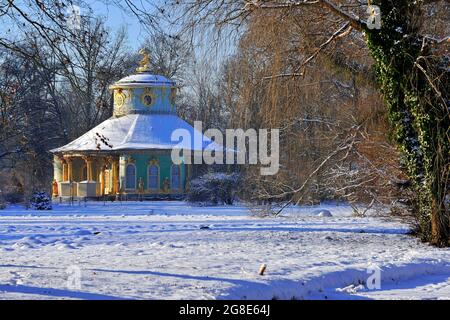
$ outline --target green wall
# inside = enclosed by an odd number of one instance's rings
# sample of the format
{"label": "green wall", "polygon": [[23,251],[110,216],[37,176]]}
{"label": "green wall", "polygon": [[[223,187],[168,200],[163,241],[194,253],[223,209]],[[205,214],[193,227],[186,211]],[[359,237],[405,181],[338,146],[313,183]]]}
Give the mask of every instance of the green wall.
{"label": "green wall", "polygon": [[[160,189],[162,189],[165,178],[168,178],[170,183],[170,170],[172,163],[171,157],[170,153],[165,155],[157,154],[152,155],[149,151],[149,154],[129,154],[135,160],[137,179],[138,184],[141,177],[144,183],[144,188],[148,190],[147,170],[150,160],[155,159],[157,160],[160,168]],[[181,185],[184,189],[186,184],[185,173],[185,167],[182,163],[181,168]],[[121,170],[120,174],[121,178],[125,176],[125,170]]]}

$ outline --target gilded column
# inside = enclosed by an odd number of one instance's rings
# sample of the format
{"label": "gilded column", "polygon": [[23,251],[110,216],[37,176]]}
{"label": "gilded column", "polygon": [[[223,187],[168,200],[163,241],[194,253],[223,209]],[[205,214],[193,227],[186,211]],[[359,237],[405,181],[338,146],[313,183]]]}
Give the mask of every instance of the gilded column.
{"label": "gilded column", "polygon": [[118,172],[119,188],[119,192],[125,189],[125,180],[126,162],[126,157],[125,155],[121,155],[119,158],[119,168]]}
{"label": "gilded column", "polygon": [[73,158],[69,157],[66,158],[67,166],[67,181],[72,182],[73,180]]}
{"label": "gilded column", "polygon": [[67,162],[65,158],[61,158],[60,161],[61,159],[62,167],[62,172],[63,172],[62,176],[62,180],[63,182],[67,182],[68,180],[68,173]]}
{"label": "gilded column", "polygon": [[69,181],[69,182],[73,181],[73,158],[71,157],[64,157],[64,160],[66,160],[66,176],[64,181]]}
{"label": "gilded column", "polygon": [[93,181],[92,159],[89,159],[87,162],[87,180],[89,181]]}
{"label": "gilded column", "polygon": [[116,173],[115,170],[116,165],[116,161],[115,159],[111,159],[111,178],[112,182],[111,189],[111,193],[114,194],[116,193],[115,186]]}
{"label": "gilded column", "polygon": [[83,159],[84,160],[86,164],[87,174],[87,181],[94,181],[93,176],[93,160],[91,156],[84,156]]}
{"label": "gilded column", "polygon": [[114,158],[113,160],[112,158],[112,167],[113,183],[112,190],[114,194],[120,193],[119,192],[119,163],[118,159]]}
{"label": "gilded column", "polygon": [[104,159],[103,157],[103,163],[101,166],[101,195],[105,195],[106,179],[105,171],[107,167],[110,163],[110,159],[109,157],[105,157]]}
{"label": "gilded column", "polygon": [[100,186],[101,190],[101,195],[104,195],[105,193],[105,165],[102,165],[101,167],[100,180],[101,184],[100,182],[101,188]]}
{"label": "gilded column", "polygon": [[63,181],[62,163],[60,157],[59,157],[55,155],[54,158],[54,181],[55,179],[58,183],[59,182]]}

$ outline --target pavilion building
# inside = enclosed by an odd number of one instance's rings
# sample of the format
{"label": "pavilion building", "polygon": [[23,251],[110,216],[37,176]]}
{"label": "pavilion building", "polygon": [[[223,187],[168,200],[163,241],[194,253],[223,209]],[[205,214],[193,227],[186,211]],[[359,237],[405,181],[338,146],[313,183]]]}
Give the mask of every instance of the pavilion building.
{"label": "pavilion building", "polygon": [[[142,51],[144,57],[136,74],[124,78],[110,86],[114,99],[114,107],[113,116],[75,140],[64,146],[51,150],[54,155],[54,174],[53,197],[73,197],[96,198],[108,195],[143,196],[147,198],[163,197],[176,198],[183,196],[188,189],[192,173],[192,164],[188,164],[185,158],[181,164],[174,164],[171,157],[172,148],[177,148],[191,151],[191,153],[212,147],[218,150],[223,149],[176,115],[175,99],[177,91],[176,83],[163,76],[150,74],[148,54]],[[181,141],[172,141],[171,136],[176,129],[186,129],[192,137],[191,141]],[[201,141],[195,145],[193,141]]]}

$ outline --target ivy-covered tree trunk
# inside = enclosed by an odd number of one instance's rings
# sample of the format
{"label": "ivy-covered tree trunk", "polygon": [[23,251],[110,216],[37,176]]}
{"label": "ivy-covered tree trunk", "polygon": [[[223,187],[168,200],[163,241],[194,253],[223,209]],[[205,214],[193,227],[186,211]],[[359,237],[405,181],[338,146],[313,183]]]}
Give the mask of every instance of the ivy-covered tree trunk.
{"label": "ivy-covered tree trunk", "polygon": [[448,207],[445,202],[449,187],[450,163],[450,122],[448,89],[450,85],[448,69],[440,67],[441,60],[432,53],[434,49],[430,40],[419,34],[422,11],[424,1],[396,0],[379,0],[376,4],[380,6],[382,21],[381,29],[365,30],[370,51],[376,62],[377,77],[389,111],[390,120],[393,126],[393,132],[404,156],[404,166],[417,193],[417,211],[420,223],[420,232],[422,240],[438,246],[449,246],[450,223]]}

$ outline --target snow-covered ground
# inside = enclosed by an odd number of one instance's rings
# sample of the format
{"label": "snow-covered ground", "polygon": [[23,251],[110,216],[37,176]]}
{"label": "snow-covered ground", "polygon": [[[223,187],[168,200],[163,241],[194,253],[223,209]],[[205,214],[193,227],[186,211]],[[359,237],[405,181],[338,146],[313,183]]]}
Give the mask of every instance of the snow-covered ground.
{"label": "snow-covered ground", "polygon": [[[254,216],[243,206],[216,207],[194,207],[182,202],[160,202],[96,203],[90,202],[85,206],[56,205],[53,211],[28,211],[20,207],[10,207],[0,212],[0,299],[262,299],[450,299],[450,250],[430,247],[407,235],[408,227],[401,222],[372,217],[366,218],[352,217],[350,207],[331,205],[291,208],[288,215],[276,218],[261,218]],[[381,289],[372,290],[368,288],[378,276],[377,266],[381,269],[379,275]],[[319,217],[315,209],[329,209],[333,217]],[[264,276],[257,275],[260,264],[267,264]]]}

